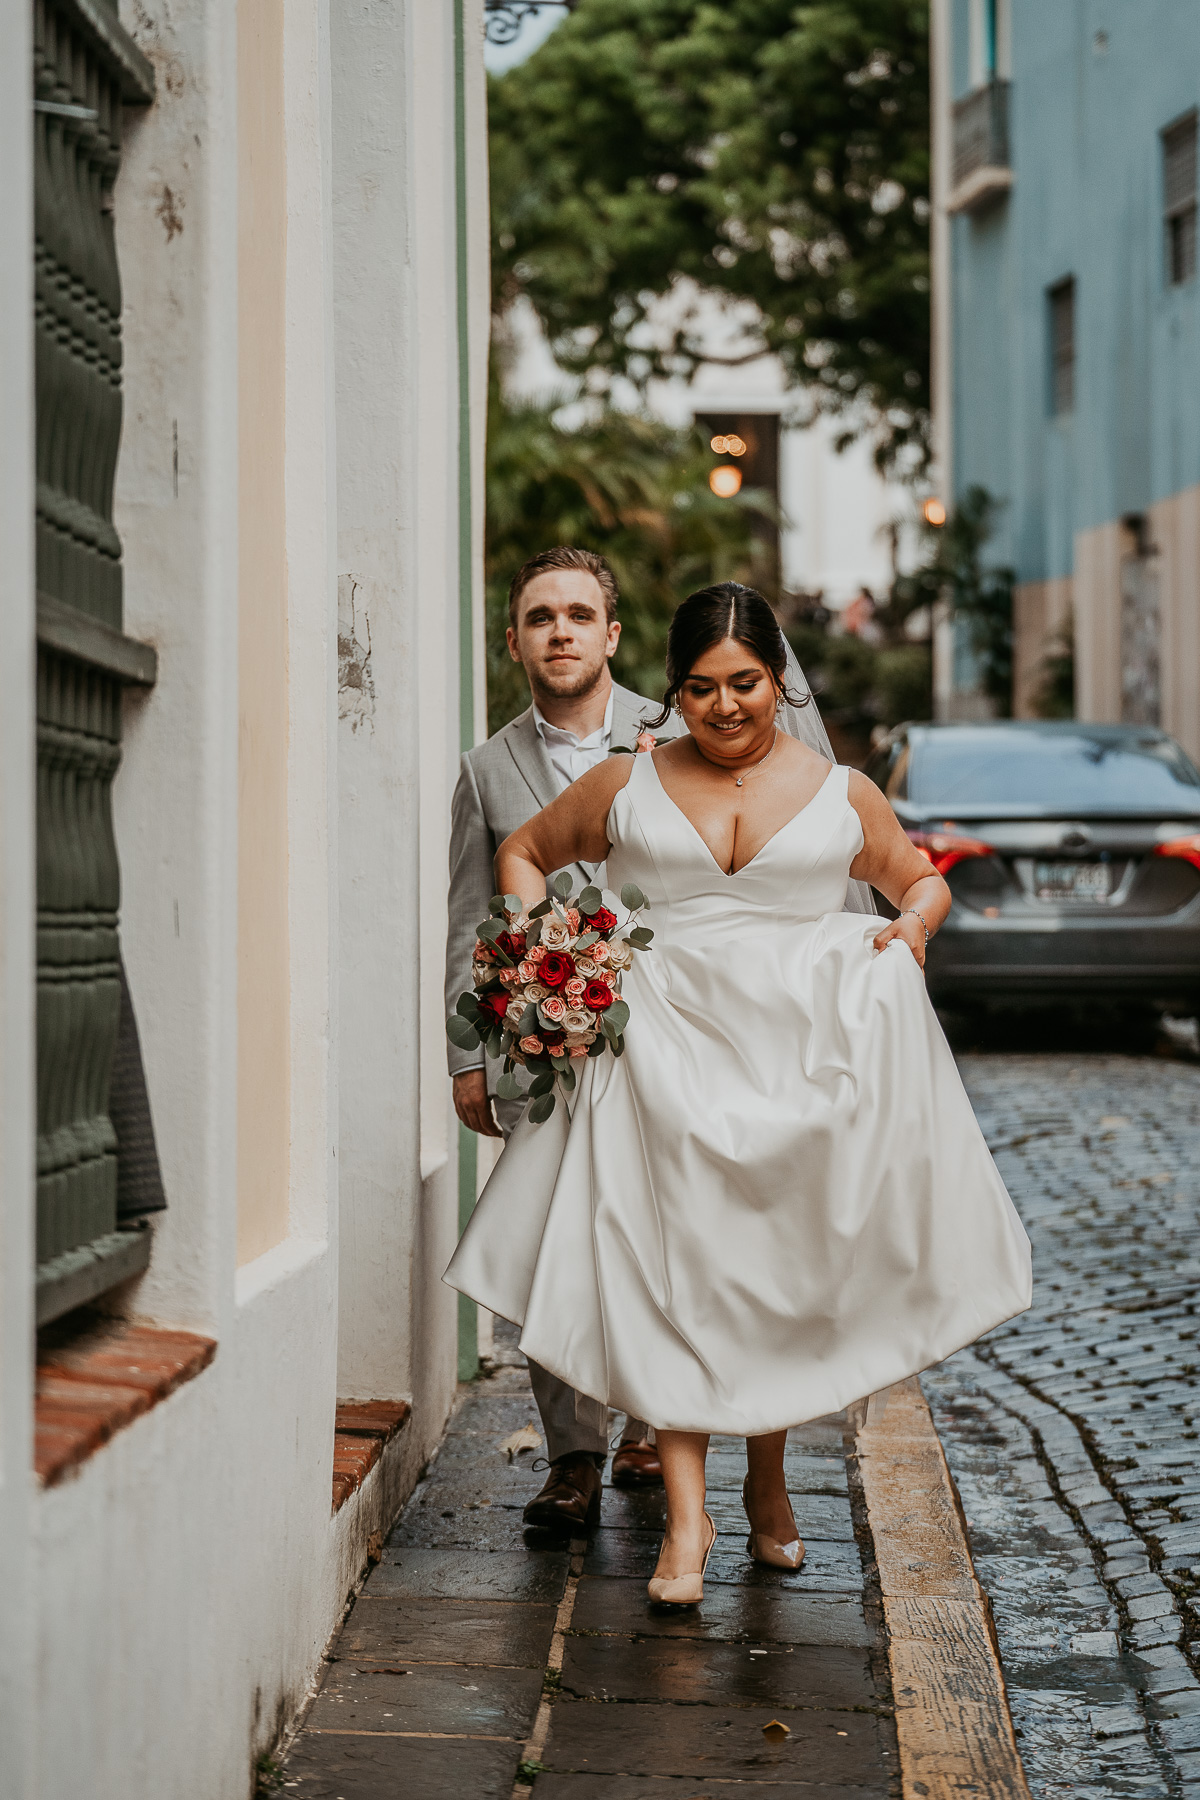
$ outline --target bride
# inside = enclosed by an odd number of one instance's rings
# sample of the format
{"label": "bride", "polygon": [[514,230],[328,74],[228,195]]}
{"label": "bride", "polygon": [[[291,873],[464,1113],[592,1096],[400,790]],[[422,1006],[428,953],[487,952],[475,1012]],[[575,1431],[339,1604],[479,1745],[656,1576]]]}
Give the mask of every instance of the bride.
{"label": "bride", "polygon": [[[570,1108],[516,1128],[446,1274],[448,1282],[522,1327],[521,1348],[576,1389],[655,1425],[667,1496],[667,1527],[649,1597],[659,1603],[696,1604],[717,1528],[705,1509],[705,1456],[712,1431],[747,1437],[748,1555],[777,1567],[799,1568],[803,1555],[783,1476],[786,1430],[934,1364],[1031,1303],[1029,1242],[983,1141],[921,977],[927,942],[948,914],[950,890],[911,843],[877,787],[779,729],[807,700],[787,687],[794,664],[767,602],[731,582],[693,593],[674,614],[667,651],[668,702],[680,712],[687,734],[647,754],[609,758],[500,845],[496,887],[536,905],[553,870],[606,859],[611,888],[633,881],[650,900],[654,945],[623,978],[630,1011],[623,1056],[587,1060]],[[868,882],[900,910],[893,922],[841,909],[854,882]]]}

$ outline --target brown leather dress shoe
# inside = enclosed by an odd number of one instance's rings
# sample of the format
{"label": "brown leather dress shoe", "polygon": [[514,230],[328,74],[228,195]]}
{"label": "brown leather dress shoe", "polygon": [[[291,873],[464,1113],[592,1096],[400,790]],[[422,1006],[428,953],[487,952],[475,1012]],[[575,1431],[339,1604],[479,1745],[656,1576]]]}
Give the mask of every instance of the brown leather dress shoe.
{"label": "brown leather dress shoe", "polygon": [[543,1489],[524,1507],[523,1520],[527,1525],[560,1530],[587,1528],[598,1522],[601,1496],[601,1475],[592,1456],[586,1453],[568,1453],[552,1463]]}
{"label": "brown leather dress shoe", "polygon": [[656,1448],[647,1442],[622,1443],[613,1456],[611,1472],[613,1484],[620,1487],[637,1488],[661,1486],[663,1478],[661,1465]]}

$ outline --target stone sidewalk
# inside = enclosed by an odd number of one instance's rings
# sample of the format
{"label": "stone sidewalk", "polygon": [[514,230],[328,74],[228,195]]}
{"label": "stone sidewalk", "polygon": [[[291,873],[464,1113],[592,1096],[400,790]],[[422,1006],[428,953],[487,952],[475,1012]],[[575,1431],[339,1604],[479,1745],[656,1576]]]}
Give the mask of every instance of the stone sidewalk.
{"label": "stone sidewalk", "polygon": [[714,1438],[709,1460],[710,1508],[720,1530],[699,1611],[652,1613],[644,1594],[662,1532],[663,1496],[605,1489],[600,1529],[568,1544],[522,1527],[521,1509],[544,1479],[527,1450],[510,1461],[504,1443],[537,1418],[524,1367],[509,1338],[502,1367],[465,1390],[443,1445],[404,1511],[329,1653],[320,1691],[286,1760],[284,1788],[304,1800],[478,1800],[532,1794],[538,1800],[717,1800],[743,1784],[779,1800],[824,1793],[870,1799],[899,1793],[897,1746],[872,1547],[846,1417],[827,1418],[791,1433],[787,1477],[808,1559],[796,1576],[761,1569],[747,1560],[740,1488],[745,1465],[742,1441]]}

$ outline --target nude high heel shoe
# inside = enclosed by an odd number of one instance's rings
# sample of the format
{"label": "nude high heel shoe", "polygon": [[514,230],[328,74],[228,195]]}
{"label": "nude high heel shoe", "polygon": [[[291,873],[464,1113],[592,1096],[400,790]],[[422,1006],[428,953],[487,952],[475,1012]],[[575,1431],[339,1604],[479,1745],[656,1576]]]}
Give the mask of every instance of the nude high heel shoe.
{"label": "nude high heel shoe", "polygon": [[689,1573],[675,1578],[653,1577],[648,1584],[648,1597],[653,1604],[684,1606],[698,1605],[703,1600],[703,1580],[717,1535],[717,1527],[709,1514],[704,1512],[711,1529],[711,1534],[701,1570],[697,1573]]}
{"label": "nude high heel shoe", "polygon": [[[752,1560],[768,1566],[793,1571],[799,1569],[805,1558],[806,1550],[798,1535],[785,1546],[766,1534],[755,1532],[752,1527],[746,1543],[747,1552]],[[742,1500],[745,1510],[748,1475],[743,1482]]]}

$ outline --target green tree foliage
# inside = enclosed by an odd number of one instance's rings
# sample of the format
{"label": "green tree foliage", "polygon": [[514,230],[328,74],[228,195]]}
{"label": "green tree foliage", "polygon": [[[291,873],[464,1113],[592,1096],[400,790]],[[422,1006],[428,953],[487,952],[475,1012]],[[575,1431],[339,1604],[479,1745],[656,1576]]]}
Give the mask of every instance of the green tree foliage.
{"label": "green tree foliage", "polygon": [[821,409],[839,412],[857,401],[879,421],[878,457],[887,466],[906,448],[927,454],[929,389],[928,260],[928,0],[578,0],[574,11],[527,61],[490,82],[494,299],[498,314],[523,293],[538,311],[560,365],[600,391],[620,372],[641,383],[654,374],[689,371],[701,356],[692,321],[682,315],[669,342],[651,343],[645,325],[648,308],[682,278],[757,309],[761,346],[774,352]]}
{"label": "green tree foliage", "polygon": [[1000,505],[985,487],[976,484],[967,489],[944,526],[930,533],[931,553],[922,567],[896,584],[895,604],[906,612],[947,599],[954,618],[964,623],[969,647],[976,660],[980,684],[1001,717],[1011,716],[1013,669],[1013,606],[1014,570],[1004,566],[983,566],[983,548],[992,535]]}
{"label": "green tree foliage", "polygon": [[529,704],[524,672],[511,660],[505,641],[508,585],[527,557],[559,543],[600,551],[614,569],[622,595],[622,638],[612,667],[616,679],[653,698],[663,693],[666,632],[675,607],[689,592],[714,580],[755,580],[759,571],[755,523],[772,516],[769,497],[746,490],[732,499],[717,499],[707,485],[713,458],[700,431],[675,431],[647,417],[606,409],[578,429],[568,431],[556,422],[552,406],[506,403],[493,388],[488,433],[486,558],[489,730],[493,732]]}

